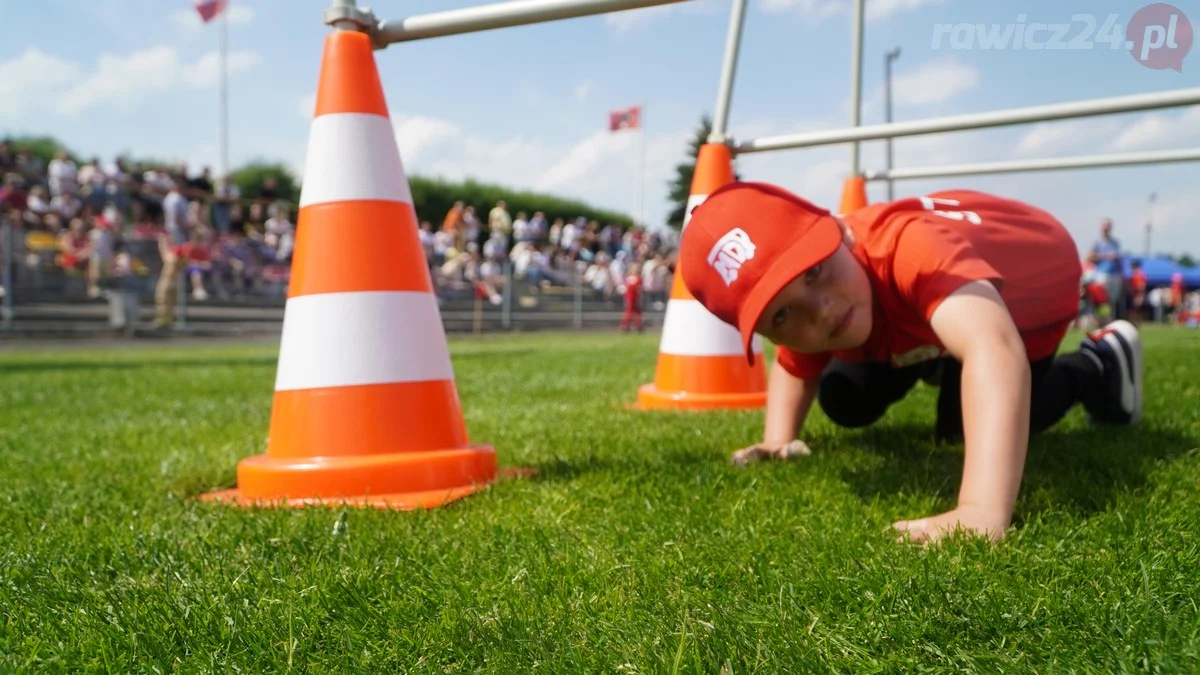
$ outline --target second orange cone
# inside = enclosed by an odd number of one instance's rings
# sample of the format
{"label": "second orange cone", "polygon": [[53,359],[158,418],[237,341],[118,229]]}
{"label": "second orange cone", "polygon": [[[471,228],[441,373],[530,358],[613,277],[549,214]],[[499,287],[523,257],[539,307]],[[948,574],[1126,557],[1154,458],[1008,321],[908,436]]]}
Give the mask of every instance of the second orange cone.
{"label": "second orange cone", "polygon": [[[680,269],[677,265],[670,299],[667,306],[654,381],[638,388],[637,407],[641,409],[680,409],[761,408],[766,402],[766,376],[762,358],[756,358],[753,366],[749,365],[737,330],[721,321],[696,300],[685,286]],[[734,181],[731,151],[726,145],[709,143],[700,147],[684,221],[685,229],[692,210],[704,201],[712,191]],[[761,338],[755,336],[753,345],[756,355],[762,352]]]}

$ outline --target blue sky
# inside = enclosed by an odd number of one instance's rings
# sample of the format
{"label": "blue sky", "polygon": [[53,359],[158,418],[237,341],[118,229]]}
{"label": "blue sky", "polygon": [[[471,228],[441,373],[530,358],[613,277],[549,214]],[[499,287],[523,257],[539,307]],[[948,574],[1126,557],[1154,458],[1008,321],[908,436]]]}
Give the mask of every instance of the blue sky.
{"label": "blue sky", "polygon": [[[692,0],[678,5],[395,45],[375,53],[408,173],[479,179],[564,194],[636,215],[642,172],[642,134],[606,132],[608,110],[645,103],[645,211],[652,223],[667,213],[666,185],[700,116],[713,110],[729,11],[727,0]],[[217,27],[200,25],[188,0],[0,0],[0,26],[21,26],[0,43],[0,133],[53,134],[78,151],[109,158],[119,152],[185,161],[193,168],[218,162]],[[894,118],[907,120],[1200,85],[1200,58],[1192,48],[1179,71],[1148,69],[1124,50],[1096,41],[1089,50],[952,49],[947,37],[939,50],[933,44],[938,24],[1070,23],[1066,40],[1078,39],[1086,25],[1079,11],[1124,25],[1145,2],[983,2],[964,0],[867,0],[863,124],[882,123],[883,53],[898,45],[903,51],[895,66]],[[850,124],[850,0],[750,0],[729,128],[736,139],[794,131],[841,128]],[[231,150],[233,165],[258,157],[285,161],[301,174],[325,28],[320,19],[325,0],[241,0],[230,10]],[[1085,248],[1105,216],[1115,219],[1117,236],[1141,253],[1150,192],[1157,192],[1153,249],[1200,254],[1200,164],[1168,165],[897,182],[897,197],[953,187],[987,190],[1032,202],[1059,216]],[[898,167],[1200,146],[1200,106],[896,140],[894,154]],[[774,182],[834,208],[850,164],[850,145],[743,156],[737,166],[744,178]],[[376,15],[390,19],[473,4],[457,0],[374,1]],[[883,142],[862,145],[863,168],[884,168]],[[1200,0],[1173,3],[1193,21],[1200,20]],[[871,199],[885,198],[884,184],[871,184]]]}

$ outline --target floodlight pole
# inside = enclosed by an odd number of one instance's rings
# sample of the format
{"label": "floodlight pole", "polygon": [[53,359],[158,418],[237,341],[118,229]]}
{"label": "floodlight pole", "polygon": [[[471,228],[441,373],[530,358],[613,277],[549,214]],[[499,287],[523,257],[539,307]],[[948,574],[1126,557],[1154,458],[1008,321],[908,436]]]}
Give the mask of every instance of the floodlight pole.
{"label": "floodlight pole", "polygon": [[710,143],[726,143],[729,114],[742,32],[745,20],[746,0],[733,0],[722,70],[712,128],[707,140]]}

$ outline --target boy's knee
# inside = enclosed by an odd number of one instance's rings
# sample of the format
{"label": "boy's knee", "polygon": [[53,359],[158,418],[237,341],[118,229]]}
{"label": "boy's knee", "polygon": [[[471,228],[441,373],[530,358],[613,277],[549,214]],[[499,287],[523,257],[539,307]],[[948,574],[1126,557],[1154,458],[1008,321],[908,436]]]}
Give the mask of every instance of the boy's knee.
{"label": "boy's knee", "polygon": [[849,428],[865,427],[879,420],[886,411],[886,406],[871,405],[869,401],[864,400],[863,393],[857,383],[848,375],[835,371],[824,373],[821,378],[818,391],[818,401],[825,415],[838,426]]}

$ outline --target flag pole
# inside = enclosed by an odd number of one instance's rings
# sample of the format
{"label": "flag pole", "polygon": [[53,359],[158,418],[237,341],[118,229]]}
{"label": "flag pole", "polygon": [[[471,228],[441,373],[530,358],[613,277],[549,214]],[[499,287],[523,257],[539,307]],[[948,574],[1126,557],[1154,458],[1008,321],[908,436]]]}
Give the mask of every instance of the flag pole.
{"label": "flag pole", "polygon": [[220,48],[220,171],[219,178],[225,178],[229,172],[228,141],[228,109],[227,54],[228,32],[228,6],[221,13]]}
{"label": "flag pole", "polygon": [[646,152],[646,131],[645,118],[646,106],[644,102],[640,104],[639,119],[639,125],[641,132],[641,176],[639,190],[639,224],[643,229],[646,228],[645,211],[644,205],[645,199]]}

